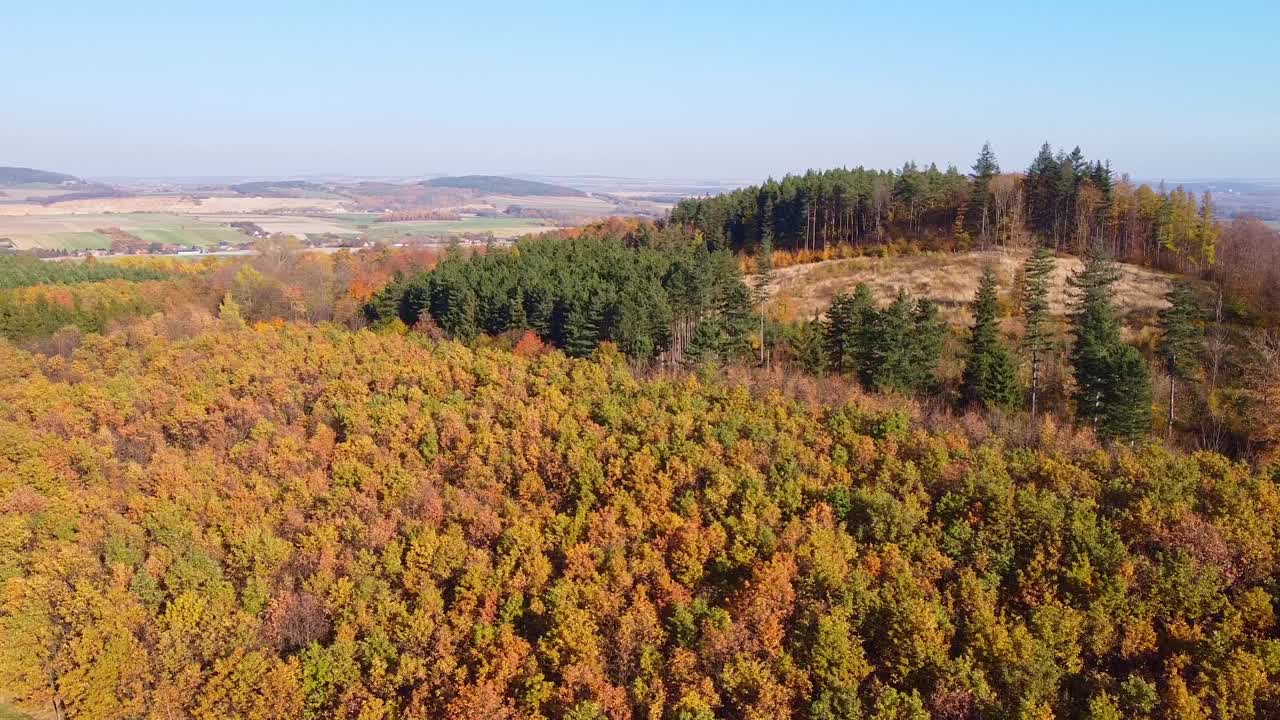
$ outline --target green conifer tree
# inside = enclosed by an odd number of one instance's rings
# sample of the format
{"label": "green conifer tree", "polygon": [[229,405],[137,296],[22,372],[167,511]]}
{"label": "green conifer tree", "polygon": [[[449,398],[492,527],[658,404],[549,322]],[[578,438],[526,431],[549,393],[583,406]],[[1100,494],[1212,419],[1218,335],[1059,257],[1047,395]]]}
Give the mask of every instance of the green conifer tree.
{"label": "green conifer tree", "polygon": [[1074,341],[1070,356],[1076,384],[1075,398],[1077,416],[1096,424],[1106,411],[1105,400],[1111,377],[1111,363],[1113,351],[1121,344],[1120,325],[1111,301],[1112,287],[1118,279],[1118,272],[1099,244],[1095,243],[1086,258],[1084,268],[1068,282],[1076,291],[1075,304],[1071,318]]}
{"label": "green conifer tree", "polygon": [[1024,282],[1022,304],[1025,331],[1022,346],[1029,356],[1031,372],[1030,401],[1032,418],[1037,415],[1041,380],[1045,361],[1053,346],[1053,336],[1049,306],[1050,279],[1055,265],[1054,251],[1039,243],[1024,266]]}
{"label": "green conifer tree", "polygon": [[765,332],[766,328],[766,305],[769,298],[769,287],[774,279],[772,234],[767,225],[755,258],[757,275],[755,288],[759,307],[759,333],[760,363],[764,367],[767,363]]}
{"label": "green conifer tree", "polygon": [[589,357],[601,340],[602,306],[587,296],[576,300],[568,309],[564,324],[564,351],[572,357]]}
{"label": "green conifer tree", "polygon": [[966,362],[963,374],[963,389],[966,402],[978,402],[989,408],[1011,406],[1017,402],[1019,394],[1015,364],[1000,337],[998,318],[998,285],[994,271],[990,266],[983,270],[974,304],[974,321],[968,341]]}
{"label": "green conifer tree", "polygon": [[1093,423],[1100,438],[1134,440],[1149,429],[1151,394],[1149,369],[1141,353],[1121,340],[1119,320],[1112,304],[1113,287],[1120,275],[1107,256],[1101,242],[1094,241],[1081,271],[1070,280],[1077,292],[1075,308],[1072,315],[1074,342],[1071,357],[1076,383],[1075,401],[1078,417]]}
{"label": "green conifer tree", "polygon": [[[827,356],[827,366],[837,373],[847,373],[859,369],[861,331],[865,312],[856,296],[841,292],[833,300],[823,324],[824,343]],[[859,295],[869,300],[869,293],[864,286],[859,286]]]}
{"label": "green conifer tree", "polygon": [[972,187],[965,215],[970,229],[977,234],[980,243],[984,245],[988,243],[995,231],[994,212],[994,204],[991,193],[991,181],[1001,172],[989,141],[983,145],[979,156],[972,167]]}
{"label": "green conifer tree", "polygon": [[936,373],[948,331],[946,323],[942,320],[937,304],[926,298],[922,298],[915,303],[911,316],[912,324],[909,347],[911,360],[909,379],[910,387],[914,390],[924,390],[936,382]]}
{"label": "green conifer tree", "polygon": [[913,336],[913,305],[905,291],[900,291],[890,306],[874,314],[865,330],[867,361],[862,368],[863,381],[866,387],[882,391],[893,390],[905,392],[913,389],[915,354]]}
{"label": "green conifer tree", "polygon": [[807,373],[816,375],[824,372],[828,365],[828,354],[825,342],[823,323],[816,319],[795,326],[790,332],[787,340],[790,349],[790,353],[796,364]]}
{"label": "green conifer tree", "polygon": [[1166,296],[1170,304],[1161,314],[1161,336],[1158,352],[1169,378],[1168,413],[1167,435],[1172,435],[1175,418],[1176,400],[1175,396],[1177,381],[1191,380],[1199,367],[1199,359],[1204,340],[1204,331],[1201,322],[1201,312],[1194,294],[1185,283],[1177,283]]}
{"label": "green conifer tree", "polygon": [[1120,343],[1112,349],[1109,361],[1110,377],[1105,389],[1103,406],[1104,410],[1098,420],[1097,431],[1102,438],[1132,441],[1137,440],[1150,431],[1152,395],[1150,373],[1147,361],[1139,350],[1131,345]]}

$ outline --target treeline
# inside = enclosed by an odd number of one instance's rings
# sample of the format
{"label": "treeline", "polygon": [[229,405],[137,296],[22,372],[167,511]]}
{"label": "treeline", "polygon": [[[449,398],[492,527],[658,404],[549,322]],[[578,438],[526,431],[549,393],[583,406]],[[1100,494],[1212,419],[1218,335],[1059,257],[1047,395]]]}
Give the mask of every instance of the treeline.
{"label": "treeline", "polygon": [[978,441],[960,426],[925,432],[906,411],[846,404],[819,388],[822,405],[691,378],[640,381],[607,349],[592,363],[553,352],[531,358],[410,336],[290,325],[212,330],[181,341],[166,340],[156,318],[126,332],[90,337],[61,355],[32,355],[0,342],[0,685],[20,705],[75,720],[133,717],[387,720],[825,718],[881,720],[1075,718],[1271,718],[1280,716],[1280,637],[1277,633],[1280,491],[1275,477],[1210,453],[1178,454],[1153,444],[1109,452],[1047,426],[1034,446]]}
{"label": "treeline", "polygon": [[647,362],[660,358],[677,363],[695,363],[712,359],[737,361],[749,356],[755,320],[751,295],[730,252],[712,251],[676,228],[639,225],[623,233],[605,224],[568,236],[563,234],[522,240],[509,250],[499,249],[468,258],[455,253],[430,271],[391,283],[364,306],[371,323],[400,322],[419,329],[439,328],[450,337],[468,340],[483,332],[491,335],[528,330],[577,358],[588,355],[604,341],[612,342],[634,361]]}
{"label": "treeline", "polygon": [[672,212],[671,221],[700,231],[711,245],[753,254],[762,248],[795,251],[822,251],[837,245],[879,242],[898,237],[933,238],[962,247],[1028,244],[1036,237],[1057,249],[1082,254],[1095,239],[1103,241],[1116,259],[1171,268],[1204,268],[1212,262],[1219,229],[1214,221],[1212,200],[1207,192],[1199,199],[1179,187],[1170,190],[1135,184],[1125,176],[1115,177],[1108,162],[1088,161],[1079,148],[1055,153],[1046,142],[1025,173],[1002,173],[993,150],[986,144],[969,172],[906,163],[899,171],[879,171],[860,168],[813,171],[712,197],[683,200]]}
{"label": "treeline", "polygon": [[48,338],[63,330],[72,329],[79,333],[101,333],[120,323],[190,303],[201,303],[201,293],[192,281],[181,279],[158,281],[128,281],[119,279],[71,285],[42,285],[0,290],[0,338],[20,343]]}
{"label": "treeline", "polygon": [[[225,299],[234,302],[246,323],[289,321],[338,324],[355,330],[366,322],[361,307],[393,278],[434,266],[439,254],[433,250],[375,249],[356,253],[341,251],[333,254],[304,252],[296,238],[272,235],[256,242],[257,255],[245,258],[219,259],[209,258],[193,263],[142,258],[110,263],[47,263],[27,257],[1,258],[18,260],[9,267],[23,271],[12,276],[21,279],[20,287],[0,288],[0,338],[26,345],[45,339],[67,327],[83,333],[97,333],[160,312],[214,316]],[[114,279],[92,280],[101,269],[101,274]]]}
{"label": "treeline", "polygon": [[117,279],[133,281],[157,280],[172,276],[174,271],[159,264],[123,264],[99,262],[91,258],[81,261],[48,262],[26,255],[0,255],[0,289],[9,289],[41,284],[65,285]]}

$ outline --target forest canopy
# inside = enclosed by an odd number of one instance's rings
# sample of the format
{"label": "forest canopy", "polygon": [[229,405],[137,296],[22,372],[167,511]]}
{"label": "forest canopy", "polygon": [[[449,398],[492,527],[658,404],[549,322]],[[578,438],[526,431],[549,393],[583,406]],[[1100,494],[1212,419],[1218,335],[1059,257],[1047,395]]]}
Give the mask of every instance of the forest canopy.
{"label": "forest canopy", "polygon": [[89,337],[70,355],[33,355],[0,343],[0,687],[46,707],[53,694],[67,717],[449,718],[960,718],[1273,717],[1280,712],[1280,641],[1276,640],[1277,477],[1209,454],[1183,455],[1152,445],[1103,453],[1074,447],[1048,425],[1036,449],[970,439],[958,430],[925,431],[904,411],[864,404],[811,407],[784,396],[687,378],[638,380],[606,345],[592,362],[553,352],[530,358],[416,336],[270,325],[195,328],[190,339],[165,340],[145,323],[126,333]]}

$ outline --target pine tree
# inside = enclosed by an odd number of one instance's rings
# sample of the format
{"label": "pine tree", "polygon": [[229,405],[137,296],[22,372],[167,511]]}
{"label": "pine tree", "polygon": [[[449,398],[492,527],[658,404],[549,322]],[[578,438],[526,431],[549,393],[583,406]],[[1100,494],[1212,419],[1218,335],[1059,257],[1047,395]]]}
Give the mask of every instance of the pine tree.
{"label": "pine tree", "polygon": [[602,313],[600,304],[592,301],[589,296],[577,300],[568,308],[564,323],[564,351],[572,357],[589,357],[601,340]]}
{"label": "pine tree", "polygon": [[1038,400],[1044,361],[1053,344],[1053,333],[1050,325],[1049,302],[1050,280],[1055,264],[1054,253],[1045,245],[1038,245],[1024,266],[1024,283],[1022,303],[1025,329],[1022,348],[1029,354],[1031,369],[1030,401],[1032,418],[1038,414]]}
{"label": "pine tree", "polygon": [[1169,404],[1167,434],[1172,437],[1175,416],[1175,391],[1178,380],[1191,380],[1199,367],[1199,359],[1204,340],[1204,331],[1201,322],[1201,312],[1193,292],[1186,284],[1179,283],[1172,288],[1167,297],[1170,304],[1161,314],[1162,336],[1157,350],[1169,378]]}
{"label": "pine tree", "polygon": [[1016,375],[1016,368],[1009,353],[999,336],[997,282],[993,269],[988,266],[981,277],[974,305],[974,322],[970,334],[965,368],[963,374],[963,386],[966,402],[979,402],[989,408],[1011,406],[1017,402],[1019,393]]}

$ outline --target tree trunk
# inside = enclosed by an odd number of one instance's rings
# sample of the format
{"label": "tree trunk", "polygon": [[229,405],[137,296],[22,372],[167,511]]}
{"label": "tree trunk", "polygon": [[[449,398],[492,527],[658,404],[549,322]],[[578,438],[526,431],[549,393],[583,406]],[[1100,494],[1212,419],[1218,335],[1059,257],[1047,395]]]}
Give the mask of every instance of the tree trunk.
{"label": "tree trunk", "polygon": [[765,300],[762,298],[760,306],[760,345],[761,363],[762,367],[766,366],[765,333]]}
{"label": "tree trunk", "polygon": [[1037,415],[1037,407],[1038,385],[1040,369],[1040,364],[1037,352],[1033,352],[1031,364],[1032,368],[1031,379],[1030,397],[1031,403],[1031,417],[1034,419]]}

